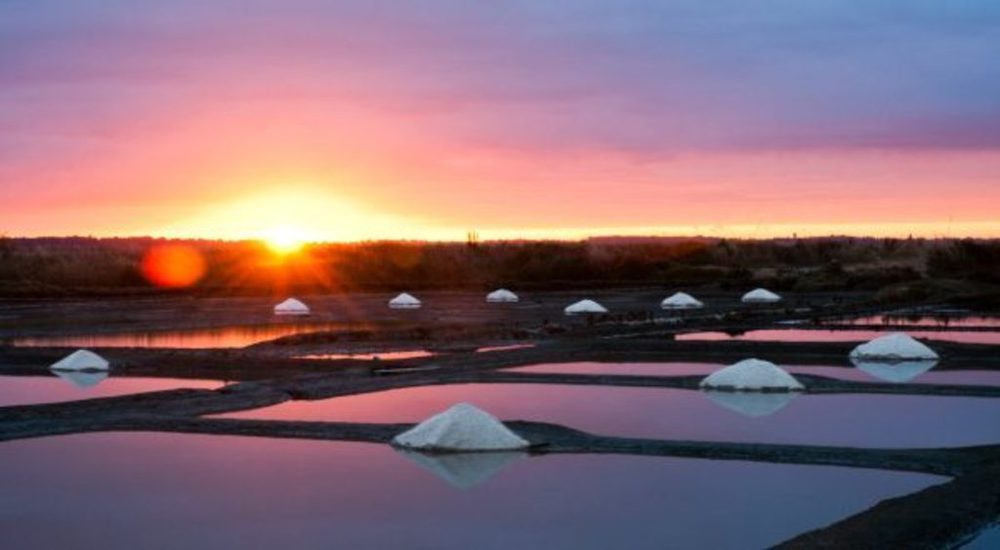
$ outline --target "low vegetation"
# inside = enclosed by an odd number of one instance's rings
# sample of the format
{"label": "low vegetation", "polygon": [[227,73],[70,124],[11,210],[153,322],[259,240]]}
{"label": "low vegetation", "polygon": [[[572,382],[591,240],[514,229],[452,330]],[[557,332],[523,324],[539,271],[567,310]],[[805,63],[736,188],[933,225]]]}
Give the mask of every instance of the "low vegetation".
{"label": "low vegetation", "polygon": [[542,290],[628,286],[702,287],[737,290],[764,285],[778,291],[874,291],[886,303],[952,298],[1000,308],[1000,240],[831,238],[755,240],[736,240],[697,238],[598,238],[580,242],[534,241],[467,243],[381,242],[309,245],[293,255],[277,256],[259,242],[175,241],[147,238],[72,238],[0,238],[0,295],[9,298],[137,294],[166,291],[145,280],[139,267],[146,251],[165,243],[188,245],[202,256],[208,269],[197,284],[171,292],[230,295],[252,294],[449,289],[483,289],[504,286],[525,290]]}

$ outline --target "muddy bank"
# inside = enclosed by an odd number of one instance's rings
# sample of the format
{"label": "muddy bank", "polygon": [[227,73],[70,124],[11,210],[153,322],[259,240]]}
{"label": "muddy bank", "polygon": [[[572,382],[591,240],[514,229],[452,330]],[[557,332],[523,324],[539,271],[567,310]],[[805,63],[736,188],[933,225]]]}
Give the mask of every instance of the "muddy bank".
{"label": "muddy bank", "polygon": [[[249,383],[226,391],[180,390],[62,404],[16,407],[0,410],[0,439],[9,440],[60,434],[102,431],[158,431],[389,443],[392,437],[410,428],[412,424],[390,424],[198,418],[203,415],[252,409],[276,404],[296,397],[284,389],[265,384]],[[508,426],[531,443],[534,453],[588,454],[593,453],[680,457],[841,466],[910,471],[952,476],[964,474],[1000,457],[1000,445],[939,449],[866,449],[820,446],[664,440],[597,435],[554,424],[507,419]]]}
{"label": "muddy bank", "polygon": [[[562,363],[578,361],[616,362],[699,362],[727,364],[750,357],[763,358],[780,364],[852,367],[847,358],[854,343],[722,341],[676,341],[664,339],[589,339],[564,338],[536,343],[534,347],[475,353],[445,353],[425,357],[391,360],[340,359],[330,360],[293,358],[303,350],[281,346],[281,354],[270,348],[265,351],[258,347],[243,349],[200,350],[140,348],[109,348],[96,350],[111,361],[113,375],[228,380],[253,380],[312,373],[330,373],[345,372],[361,375],[403,369],[436,367],[442,372],[495,369],[545,363]],[[934,347],[943,357],[934,370],[1000,370],[1000,356],[993,345],[942,343]],[[64,348],[22,348],[0,347],[0,374],[48,374],[48,366],[73,350]]]}
{"label": "muddy bank", "polygon": [[[697,391],[701,376],[652,376],[524,373],[490,369],[435,369],[389,375],[345,371],[334,373],[319,373],[232,384],[217,390],[187,389],[49,404],[0,407],[0,439],[15,439],[66,433],[67,425],[85,431],[81,426],[93,426],[100,430],[103,422],[138,416],[167,415],[174,417],[190,417],[250,410],[291,400],[316,400],[403,388],[461,383],[548,384],[665,388]],[[808,393],[826,394],[845,393],[958,396],[1000,398],[1000,387],[933,384],[893,384],[874,382],[852,382],[811,375],[800,375]]]}
{"label": "muddy bank", "polygon": [[[623,320],[651,315],[665,316],[658,303],[674,290],[647,287],[635,288],[520,292],[521,302],[514,304],[486,304],[485,291],[429,291],[416,293],[425,306],[418,310],[403,311],[388,309],[387,303],[396,293],[354,293],[297,296],[311,307],[312,314],[304,318],[284,318],[273,315],[272,307],[284,298],[171,296],[80,300],[40,300],[24,301],[0,300],[0,340],[23,336],[34,336],[124,332],[137,330],[152,331],[301,322],[343,323],[361,328],[368,326],[389,327],[411,323],[426,324],[492,325],[505,324],[538,326],[548,322],[564,322],[563,308],[576,300],[590,298],[598,300]],[[739,302],[741,292],[695,291],[707,306],[701,311],[683,313],[684,317],[710,316],[731,314],[737,317],[767,314],[793,315],[796,310],[812,311],[818,314],[855,314],[873,312],[872,292],[818,292],[789,294],[778,307],[749,307]]]}

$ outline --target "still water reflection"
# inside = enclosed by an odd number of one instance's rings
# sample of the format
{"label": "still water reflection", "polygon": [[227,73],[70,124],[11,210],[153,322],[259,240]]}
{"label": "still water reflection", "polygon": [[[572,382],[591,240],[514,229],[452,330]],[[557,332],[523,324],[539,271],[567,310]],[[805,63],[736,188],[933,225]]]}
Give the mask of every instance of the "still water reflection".
{"label": "still water reflection", "polygon": [[[550,363],[505,369],[515,372],[550,374],[633,375],[658,376],[680,376],[691,375],[706,376],[726,366],[722,364],[683,362],[663,363],[610,363],[588,362],[570,362],[566,363]],[[909,380],[915,383],[968,385],[991,385],[1000,386],[1000,371],[982,370],[935,370],[931,369]],[[779,365],[792,374],[809,374],[850,381],[865,382],[883,382],[885,377],[876,376],[845,361],[844,366],[817,366]],[[895,365],[888,363],[882,368],[893,369]]]}
{"label": "still water reflection", "polygon": [[393,351],[362,353],[333,353],[309,354],[295,357],[302,359],[327,360],[340,360],[344,359],[365,360],[397,360],[428,357],[435,355],[433,352],[426,350],[397,350]]}
{"label": "still water reflection", "polygon": [[31,376],[0,376],[0,406],[24,405],[116,396],[144,392],[182,388],[213,389],[223,386],[223,382],[213,381],[160,378],[118,377],[107,377],[107,373],[102,372],[88,373],[75,373],[65,373],[66,378],[53,375]]}
{"label": "still water reflection", "polygon": [[943,315],[939,316],[927,315],[891,315],[887,314],[845,319],[835,319],[827,322],[841,324],[868,325],[911,326],[942,327],[995,327],[1000,329],[1000,317],[984,316],[951,316]]}
{"label": "still water reflection", "polygon": [[394,548],[438,549],[577,548],[763,548],[861,511],[880,500],[910,493],[944,480],[935,476],[842,468],[624,456],[559,456],[523,457],[503,464],[489,479],[460,490],[388,447],[366,444],[166,434],[122,434],[112,433],[57,437],[0,444],[0,531],[8,548],[52,548],[348,548],[360,550]]}
{"label": "still water reflection", "polygon": [[[994,443],[1000,439],[1000,424],[991,420],[1000,417],[1000,399],[882,395],[793,395],[769,416],[744,415],[698,391],[655,388],[633,388],[539,384],[453,384],[438,386],[407,388],[317,401],[291,401],[267,408],[225,415],[238,418],[372,422],[418,422],[459,402],[470,402],[505,420],[519,419],[551,422],[604,435],[681,439],[875,447],[922,447],[955,446]],[[729,398],[728,403],[751,411],[758,410],[758,402],[733,403]]]}
{"label": "still water reflection", "polygon": [[[886,334],[891,331],[804,329],[760,329],[738,334],[730,334],[722,332],[697,332],[677,335],[676,340],[694,340],[711,341],[734,340],[761,341],[810,342],[856,342],[866,341]],[[982,344],[1000,344],[1000,331],[923,331],[906,331],[906,333],[915,338],[963,343]]]}
{"label": "still water reflection", "polygon": [[151,347],[174,348],[237,348],[286,336],[296,334],[337,330],[358,327],[341,323],[316,323],[235,326],[177,331],[141,331],[120,333],[28,337],[12,339],[11,344],[15,346],[28,347]]}

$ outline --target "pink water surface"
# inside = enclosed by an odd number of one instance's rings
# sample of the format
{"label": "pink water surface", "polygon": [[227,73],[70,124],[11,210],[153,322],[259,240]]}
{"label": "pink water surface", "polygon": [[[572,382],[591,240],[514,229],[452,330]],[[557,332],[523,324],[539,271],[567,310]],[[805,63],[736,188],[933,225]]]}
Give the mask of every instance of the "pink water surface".
{"label": "pink water surface", "polygon": [[136,393],[182,388],[213,389],[223,386],[221,381],[212,381],[163,378],[109,377],[89,387],[78,387],[71,382],[52,375],[42,376],[0,376],[0,406],[23,405],[66,401],[125,395]]}
{"label": "pink water surface", "polygon": [[788,396],[788,405],[767,417],[744,416],[723,407],[699,391],[686,390],[550,384],[484,384],[480,383],[415,387],[313,401],[293,401],[266,408],[225,415],[232,418],[393,423],[419,422],[462,401],[474,404],[505,420],[529,420],[551,422],[599,434],[657,438],[877,447],[927,447],[984,444],[1000,441],[1000,424],[987,420],[1000,417],[1000,400],[993,399],[855,394]]}
{"label": "pink water surface", "polygon": [[[727,340],[800,342],[863,342],[895,331],[802,329],[762,329],[749,331],[743,334],[732,335],[722,332],[697,332],[678,335],[676,340],[722,341]],[[988,344],[1000,344],[1000,331],[905,331],[912,337],[925,339],[963,343]]]}
{"label": "pink water surface", "polygon": [[[550,363],[505,369],[516,372],[547,374],[634,375],[651,376],[685,376],[689,375],[706,376],[719,369],[724,368],[726,364],[679,362],[641,363],[588,362],[569,362],[565,363]],[[931,370],[914,378],[909,382],[924,383],[970,385],[993,385],[1000,386],[1000,371],[980,370]],[[883,382],[875,377],[845,361],[843,366],[779,365],[792,374],[810,374],[851,381],[866,382]]]}
{"label": "pink water surface", "polygon": [[766,547],[862,511],[883,499],[908,494],[945,480],[929,475],[832,467],[629,456],[524,456],[513,460],[477,485],[461,490],[387,446],[355,443],[148,433],[101,433],[0,443],[0,529],[6,549],[97,548],[109,550],[145,548],[195,548],[199,549],[340,548],[366,550],[394,548],[499,550],[512,548],[635,549],[690,548],[737,549]]}

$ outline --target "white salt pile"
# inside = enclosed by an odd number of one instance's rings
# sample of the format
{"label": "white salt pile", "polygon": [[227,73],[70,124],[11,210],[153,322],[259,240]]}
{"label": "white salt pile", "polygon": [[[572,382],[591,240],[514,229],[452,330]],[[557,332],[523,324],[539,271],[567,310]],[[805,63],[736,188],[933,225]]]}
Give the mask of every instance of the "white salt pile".
{"label": "white salt pile", "polygon": [[459,403],[445,411],[437,414],[422,422],[409,430],[398,435],[393,440],[393,444],[406,448],[445,452],[452,451],[487,451],[523,449],[529,446],[529,442],[514,433],[494,416],[468,403]]}
{"label": "white salt pile", "polygon": [[289,298],[273,307],[274,314],[279,315],[310,315],[310,308],[303,302],[295,298]]}
{"label": "white salt pile", "polygon": [[678,292],[665,299],[661,303],[661,308],[670,310],[683,309],[695,309],[702,308],[705,304],[686,293],[682,292]]}
{"label": "white salt pile", "polygon": [[404,292],[395,297],[389,301],[389,307],[393,309],[419,309],[422,305],[420,300],[409,294]]}
{"label": "white salt pile", "polygon": [[599,314],[608,313],[608,310],[603,306],[595,301],[588,299],[584,299],[568,306],[564,309],[565,315],[588,314]]}
{"label": "white salt pile", "polygon": [[858,346],[850,353],[851,360],[875,360],[892,361],[915,360],[935,360],[939,357],[933,350],[904,333],[892,333],[874,339]]}
{"label": "white salt pile", "polygon": [[742,298],[742,302],[747,303],[773,303],[781,300],[780,296],[764,288],[758,288],[745,294]]}
{"label": "white salt pile", "polygon": [[761,417],[771,415],[787,406],[798,394],[791,392],[729,392],[708,390],[703,392],[710,400],[727,409],[749,417]]}
{"label": "white salt pile", "polygon": [[509,464],[523,457],[526,453],[514,451],[436,454],[428,454],[416,451],[400,449],[400,453],[421,467],[435,475],[457,489],[466,490],[483,483],[492,477]]}
{"label": "white salt pile", "polygon": [[788,373],[773,363],[757,359],[747,359],[717,371],[707,377],[700,383],[699,387],[731,391],[798,391],[803,390],[804,386]]}
{"label": "white salt pile", "polygon": [[519,301],[519,298],[516,294],[509,290],[502,288],[487,294],[486,301],[489,303],[515,303]]}
{"label": "white salt pile", "polygon": [[71,354],[50,366],[50,369],[57,371],[109,370],[109,362],[95,353],[84,349],[80,349]]}

